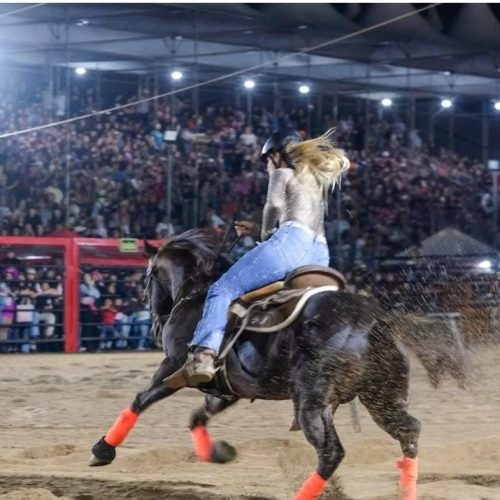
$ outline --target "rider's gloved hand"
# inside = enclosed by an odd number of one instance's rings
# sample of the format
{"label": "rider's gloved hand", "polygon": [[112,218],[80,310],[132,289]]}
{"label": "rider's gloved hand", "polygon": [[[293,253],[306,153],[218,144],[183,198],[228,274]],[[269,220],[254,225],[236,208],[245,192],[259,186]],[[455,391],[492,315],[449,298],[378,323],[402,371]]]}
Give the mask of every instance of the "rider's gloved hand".
{"label": "rider's gloved hand", "polygon": [[235,221],[234,225],[236,232],[240,237],[246,235],[250,235],[254,236],[255,234],[259,235],[259,226],[255,222],[249,221]]}

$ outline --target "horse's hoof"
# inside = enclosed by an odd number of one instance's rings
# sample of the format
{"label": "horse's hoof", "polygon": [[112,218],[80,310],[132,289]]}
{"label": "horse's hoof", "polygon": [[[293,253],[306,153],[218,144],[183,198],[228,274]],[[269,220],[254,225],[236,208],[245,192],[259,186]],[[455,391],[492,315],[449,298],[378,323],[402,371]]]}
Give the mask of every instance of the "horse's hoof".
{"label": "horse's hoof", "polygon": [[92,454],[91,458],[89,462],[89,466],[101,466],[110,464],[114,460],[116,456],[116,452],[115,448],[107,443],[103,437],[93,446],[92,450]]}
{"label": "horse's hoof", "polygon": [[96,466],[101,466],[108,465],[113,461],[109,460],[104,460],[100,459],[94,455],[92,454],[90,459],[89,462],[89,466],[95,467]]}
{"label": "horse's hoof", "polygon": [[231,461],[235,459],[237,455],[236,449],[225,441],[221,440],[214,443],[210,459],[211,463],[226,463]]}

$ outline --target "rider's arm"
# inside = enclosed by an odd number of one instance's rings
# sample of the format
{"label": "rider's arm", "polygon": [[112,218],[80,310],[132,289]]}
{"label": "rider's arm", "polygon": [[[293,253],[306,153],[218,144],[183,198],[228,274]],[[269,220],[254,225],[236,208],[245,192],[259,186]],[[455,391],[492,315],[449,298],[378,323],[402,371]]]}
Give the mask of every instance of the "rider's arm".
{"label": "rider's arm", "polygon": [[293,174],[293,171],[287,168],[278,168],[270,171],[269,183],[267,197],[263,212],[263,216],[261,232],[261,236],[262,242],[271,236],[279,221],[286,202],[286,186],[289,179]]}

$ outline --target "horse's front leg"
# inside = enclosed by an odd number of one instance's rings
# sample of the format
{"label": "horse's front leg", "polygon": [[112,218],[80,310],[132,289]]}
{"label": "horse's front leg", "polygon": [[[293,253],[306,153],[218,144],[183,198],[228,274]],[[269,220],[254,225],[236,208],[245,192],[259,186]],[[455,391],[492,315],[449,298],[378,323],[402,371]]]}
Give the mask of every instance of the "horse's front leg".
{"label": "horse's front leg", "polygon": [[89,465],[93,466],[108,465],[113,461],[116,455],[116,447],[122,443],[135,425],[139,416],[143,411],[156,402],[173,394],[178,390],[167,387],[162,381],[171,374],[178,368],[178,364],[166,357],[162,362],[145,389],[137,393],[135,398],[131,405],[123,410],[108,431],[92,448],[92,456]]}
{"label": "horse's front leg", "polygon": [[192,413],[189,426],[197,456],[201,460],[214,463],[225,463],[233,460],[236,456],[236,450],[225,441],[213,441],[206,427],[210,419],[217,414],[223,411],[237,402],[240,398],[226,399],[222,399],[212,396],[206,396],[204,405]]}

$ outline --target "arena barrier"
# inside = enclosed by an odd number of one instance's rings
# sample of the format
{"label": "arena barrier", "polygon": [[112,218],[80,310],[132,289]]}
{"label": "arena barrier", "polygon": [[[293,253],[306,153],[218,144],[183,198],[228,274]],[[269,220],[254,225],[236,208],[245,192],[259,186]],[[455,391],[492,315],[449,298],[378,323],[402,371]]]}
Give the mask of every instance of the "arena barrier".
{"label": "arena barrier", "polygon": [[[27,283],[33,288],[51,280],[47,276],[56,276],[53,281],[62,284],[62,299],[59,306],[52,309],[45,317],[52,318],[50,324],[38,321],[41,315],[17,295],[13,310],[5,314],[5,318],[12,316],[8,324],[0,322],[0,345],[5,347],[4,352],[11,350],[28,352],[30,346],[38,350],[37,346],[59,343],[60,349],[69,352],[79,352],[82,344],[80,319],[81,315],[80,285],[84,271],[95,271],[105,268],[137,270],[144,273],[148,259],[142,254],[143,242],[132,239],[106,239],[86,238],[70,235],[58,237],[24,237],[4,236],[0,237],[0,281],[19,290],[19,277],[23,278],[27,275],[26,271],[38,272],[45,277],[39,282],[33,281]],[[44,328],[60,329],[61,335],[43,339],[41,335],[31,335],[34,330],[38,331]],[[17,338],[13,339],[7,338],[7,333],[17,332]],[[34,311],[37,316],[36,325],[32,320]],[[160,241],[152,241],[158,246]],[[24,280],[22,285],[28,287]],[[57,321],[52,320],[55,315]]]}

